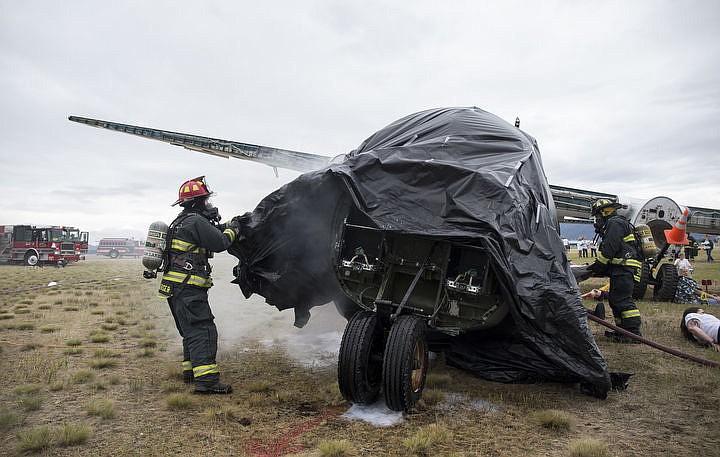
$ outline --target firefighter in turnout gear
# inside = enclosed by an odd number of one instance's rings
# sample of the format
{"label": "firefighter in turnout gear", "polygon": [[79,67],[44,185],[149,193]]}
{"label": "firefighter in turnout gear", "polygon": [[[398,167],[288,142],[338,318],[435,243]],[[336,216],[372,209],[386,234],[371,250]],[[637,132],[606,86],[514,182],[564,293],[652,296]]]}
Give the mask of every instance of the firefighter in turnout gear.
{"label": "firefighter in turnout gear", "polygon": [[[640,335],[641,320],[640,313],[632,297],[635,280],[639,282],[642,264],[638,259],[638,254],[635,241],[634,227],[623,217],[617,214],[617,210],[621,205],[606,199],[599,199],[592,203],[591,215],[595,217],[595,230],[602,238],[599,248],[598,258],[589,268],[595,276],[609,276],[610,282],[608,301],[613,313],[616,325],[635,334]],[[619,342],[630,342],[635,341],[614,332],[605,332]]]}
{"label": "firefighter in turnout gear", "polygon": [[163,275],[159,292],[160,296],[167,298],[176,326],[183,340],[183,381],[195,384],[195,393],[226,394],[232,391],[231,386],[220,382],[220,376],[216,360],[218,334],[208,300],[208,290],[212,285],[210,259],[213,253],[225,251],[237,237],[239,226],[234,218],[229,224],[219,224],[220,217],[217,209],[209,201],[210,194],[203,176],[182,183],[177,200],[173,205],[180,205],[183,209],[167,230],[167,243],[162,266]]}

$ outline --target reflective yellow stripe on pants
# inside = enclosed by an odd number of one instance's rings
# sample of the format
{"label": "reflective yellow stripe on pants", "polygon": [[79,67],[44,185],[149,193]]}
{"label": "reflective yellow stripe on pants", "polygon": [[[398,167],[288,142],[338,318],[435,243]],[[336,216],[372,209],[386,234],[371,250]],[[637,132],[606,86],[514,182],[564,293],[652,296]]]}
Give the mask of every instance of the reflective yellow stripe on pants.
{"label": "reflective yellow stripe on pants", "polygon": [[622,312],[621,315],[622,319],[627,319],[636,317],[640,317],[640,311],[637,309],[630,309],[632,310],[627,310]]}
{"label": "reflective yellow stripe on pants", "polygon": [[196,378],[210,374],[219,373],[218,369],[217,364],[211,364],[207,365],[203,365],[199,366],[193,368],[194,377]]}

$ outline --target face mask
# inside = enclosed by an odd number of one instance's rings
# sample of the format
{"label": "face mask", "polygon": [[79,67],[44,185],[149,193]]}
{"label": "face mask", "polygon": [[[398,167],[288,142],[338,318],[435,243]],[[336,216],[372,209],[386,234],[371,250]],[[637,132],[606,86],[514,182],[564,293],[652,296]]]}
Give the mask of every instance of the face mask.
{"label": "face mask", "polygon": [[211,221],[215,222],[219,222],[221,218],[219,211],[212,203],[209,198],[205,198],[204,202],[198,202],[195,207],[200,213]]}
{"label": "face mask", "polygon": [[603,216],[599,215],[595,216],[595,220],[593,225],[597,233],[602,233],[605,223],[605,219]]}
{"label": "face mask", "polygon": [[221,217],[219,213],[219,210],[210,203],[208,201],[208,203],[204,212],[204,213],[211,221],[218,222],[220,221]]}

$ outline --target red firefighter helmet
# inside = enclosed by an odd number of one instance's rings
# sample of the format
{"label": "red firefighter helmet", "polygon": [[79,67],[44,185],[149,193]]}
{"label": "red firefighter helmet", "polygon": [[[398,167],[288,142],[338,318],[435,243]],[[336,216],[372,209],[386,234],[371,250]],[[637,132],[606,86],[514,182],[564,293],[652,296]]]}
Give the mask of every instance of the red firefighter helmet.
{"label": "red firefighter helmet", "polygon": [[212,195],[212,192],[209,191],[205,182],[205,176],[199,176],[201,177],[194,178],[183,183],[180,187],[178,193],[178,199],[171,205],[173,206],[190,201],[197,198]]}

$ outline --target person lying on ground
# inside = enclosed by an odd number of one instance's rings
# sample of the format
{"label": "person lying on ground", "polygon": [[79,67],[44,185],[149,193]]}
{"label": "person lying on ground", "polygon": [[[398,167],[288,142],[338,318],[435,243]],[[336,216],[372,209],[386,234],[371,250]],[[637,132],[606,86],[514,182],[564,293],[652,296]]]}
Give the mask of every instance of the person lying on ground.
{"label": "person lying on ground", "polygon": [[720,352],[720,346],[718,342],[720,338],[718,334],[720,331],[720,319],[710,314],[706,314],[703,308],[697,307],[689,307],[684,312],[681,320],[680,327],[682,334],[689,340],[696,343],[712,347],[714,350]]}
{"label": "person lying on ground", "polygon": [[679,277],[673,302],[683,304],[701,304],[716,305],[720,304],[720,297],[703,291],[696,281],[691,276],[690,271],[686,268],[679,268]]}

